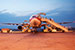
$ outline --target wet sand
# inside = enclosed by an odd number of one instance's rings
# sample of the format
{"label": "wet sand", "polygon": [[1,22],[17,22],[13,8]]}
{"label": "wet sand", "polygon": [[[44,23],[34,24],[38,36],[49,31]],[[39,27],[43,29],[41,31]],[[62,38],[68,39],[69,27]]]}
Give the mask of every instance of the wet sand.
{"label": "wet sand", "polygon": [[73,33],[38,33],[34,34],[30,33],[22,33],[24,34],[20,33],[14,33],[16,34],[12,33],[13,34],[9,33],[0,33],[0,50],[75,50],[75,32],[71,32]]}

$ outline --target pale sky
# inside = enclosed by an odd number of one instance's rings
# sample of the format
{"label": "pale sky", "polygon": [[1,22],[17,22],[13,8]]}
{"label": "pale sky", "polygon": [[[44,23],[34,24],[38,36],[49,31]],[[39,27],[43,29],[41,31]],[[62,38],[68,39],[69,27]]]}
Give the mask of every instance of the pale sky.
{"label": "pale sky", "polygon": [[[46,17],[51,18],[53,18],[55,22],[58,21],[56,22],[70,21],[75,21],[75,0],[0,0],[0,23],[6,23],[4,22],[10,23],[8,22],[12,23],[15,22],[13,23],[17,22],[15,23],[21,23],[25,21],[23,20],[29,20],[29,17],[32,15],[34,14],[32,13],[43,12],[47,13]],[[71,26],[75,27],[75,24],[69,24],[66,26]],[[2,27],[1,25],[1,28],[4,28],[4,26]],[[6,26],[5,27],[6,29]]]}
{"label": "pale sky", "polygon": [[0,0],[0,11],[6,10],[4,12],[14,13],[14,14],[18,15],[22,16],[20,15],[25,15],[38,11],[45,11],[45,12],[49,10],[51,10],[62,7],[71,6],[73,5],[75,1],[73,0]]}

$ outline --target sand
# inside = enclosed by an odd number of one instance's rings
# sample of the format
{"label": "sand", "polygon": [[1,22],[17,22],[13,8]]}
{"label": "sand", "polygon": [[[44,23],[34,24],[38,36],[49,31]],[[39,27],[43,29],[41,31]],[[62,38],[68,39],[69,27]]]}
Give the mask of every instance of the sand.
{"label": "sand", "polygon": [[20,33],[11,33],[13,34],[9,33],[0,33],[0,50],[75,50],[75,32],[71,32],[73,33],[35,33],[37,34],[29,33],[22,33],[24,34]]}

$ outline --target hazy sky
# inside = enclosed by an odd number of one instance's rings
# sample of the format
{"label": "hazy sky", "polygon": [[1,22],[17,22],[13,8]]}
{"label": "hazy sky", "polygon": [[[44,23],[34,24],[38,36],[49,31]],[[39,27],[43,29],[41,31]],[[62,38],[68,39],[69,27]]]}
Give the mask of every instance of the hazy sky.
{"label": "hazy sky", "polygon": [[70,6],[74,6],[75,1],[73,0],[0,0],[0,11],[9,12],[9,13],[13,13],[20,16],[22,15],[26,15],[37,11],[45,11],[45,12],[49,10],[52,10],[58,8],[64,7],[68,6],[66,7]]}
{"label": "hazy sky", "polygon": [[[75,21],[75,0],[0,0],[0,23],[10,23],[8,22],[13,23],[13,22],[16,23],[21,23],[25,21],[23,20],[29,20],[30,16],[34,14],[34,13],[41,12],[45,12],[47,14],[46,17],[51,18],[53,18],[55,21],[56,22],[73,21]],[[75,24],[67,24],[67,26],[71,26],[75,27]],[[6,26],[5,27],[6,29]]]}

